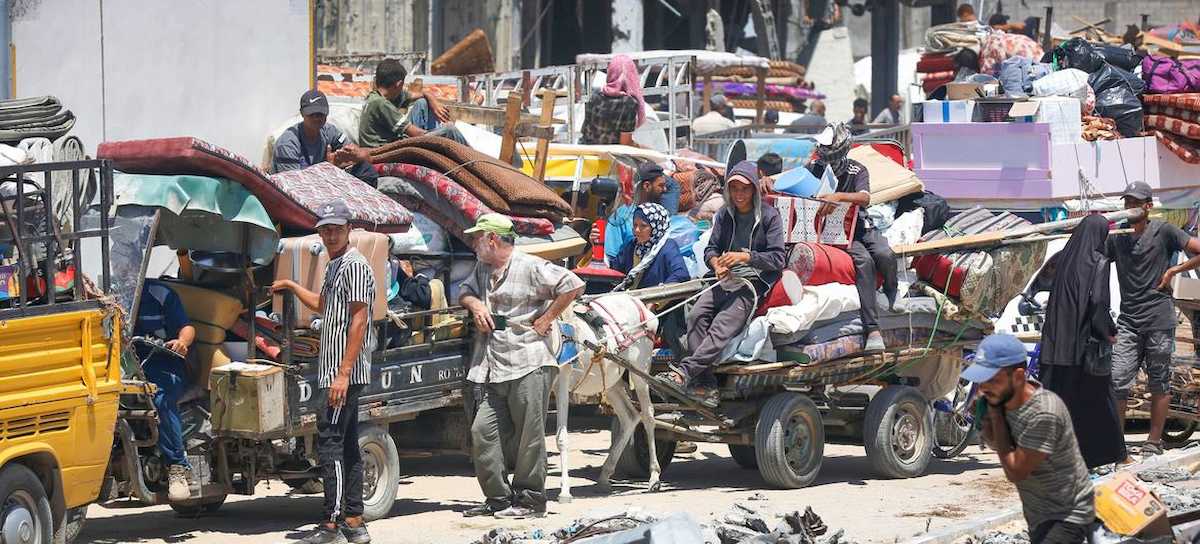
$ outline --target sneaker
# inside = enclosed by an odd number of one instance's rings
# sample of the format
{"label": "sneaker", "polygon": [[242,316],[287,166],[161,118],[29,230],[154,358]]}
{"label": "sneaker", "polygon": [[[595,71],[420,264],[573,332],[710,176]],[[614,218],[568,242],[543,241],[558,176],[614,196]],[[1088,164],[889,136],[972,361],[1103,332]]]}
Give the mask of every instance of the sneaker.
{"label": "sneaker", "polygon": [[494,517],[500,519],[516,519],[539,518],[545,517],[546,513],[544,509],[539,510],[519,505],[514,505],[495,513]]}
{"label": "sneaker", "polygon": [[1146,442],[1141,447],[1141,454],[1145,457],[1161,455],[1165,452],[1164,451],[1160,443]]}
{"label": "sneaker", "polygon": [[344,522],[340,522],[339,528],[345,540],[351,544],[370,544],[371,538],[366,527],[365,522],[357,527],[353,527]]}
{"label": "sneaker", "polygon": [[462,513],[464,517],[472,517],[493,516],[498,512],[507,508],[500,508],[494,507],[487,503],[484,503],[466,510]]}
{"label": "sneaker", "polygon": [[864,351],[871,352],[881,352],[885,350],[886,346],[880,332],[878,331],[871,331],[867,336],[864,348]]}
{"label": "sneaker", "polygon": [[303,538],[297,541],[297,544],[345,544],[348,542],[340,530],[336,527],[331,527],[321,523],[309,534]]}
{"label": "sneaker", "polygon": [[179,465],[171,465],[168,470],[168,500],[171,502],[179,502],[184,501],[190,498],[191,494],[189,483],[189,477],[190,471],[187,466]]}

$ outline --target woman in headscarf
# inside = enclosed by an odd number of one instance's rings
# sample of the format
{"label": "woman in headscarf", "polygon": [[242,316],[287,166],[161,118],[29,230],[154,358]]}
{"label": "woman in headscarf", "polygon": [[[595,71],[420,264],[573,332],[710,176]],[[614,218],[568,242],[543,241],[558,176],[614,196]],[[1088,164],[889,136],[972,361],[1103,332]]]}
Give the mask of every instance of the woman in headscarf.
{"label": "woman in headscarf", "polygon": [[1105,246],[1108,234],[1108,221],[1101,216],[1093,215],[1084,219],[1076,229],[1063,249],[1047,261],[1027,291],[1027,297],[1048,289],[1050,293],[1043,326],[1038,375],[1043,386],[1059,395],[1067,406],[1085,463],[1091,469],[1128,460],[1120,418],[1111,390],[1111,353],[1117,330],[1110,313],[1109,262],[1105,255]]}
{"label": "woman in headscarf", "polygon": [[614,55],[609,62],[606,73],[606,83],[601,92],[594,95],[586,104],[584,120],[581,131],[580,143],[594,145],[610,145],[614,144],[635,145],[632,137],[634,130],[645,122],[644,100],[637,68],[632,59],[626,55]]}
{"label": "woman in headscarf", "polygon": [[[616,287],[615,291],[655,286],[688,281],[691,277],[676,242],[668,237],[670,217],[665,207],[656,203],[644,203],[637,206],[633,215],[633,238],[622,249],[616,259],[611,260],[610,267],[626,274],[624,281]],[[683,309],[680,308],[659,318],[661,336],[674,354],[681,354],[687,329]]]}

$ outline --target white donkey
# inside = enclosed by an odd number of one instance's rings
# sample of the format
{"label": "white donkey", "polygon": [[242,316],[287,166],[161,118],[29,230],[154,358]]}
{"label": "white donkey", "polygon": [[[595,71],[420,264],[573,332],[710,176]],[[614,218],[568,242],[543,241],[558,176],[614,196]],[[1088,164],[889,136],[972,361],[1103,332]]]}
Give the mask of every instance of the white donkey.
{"label": "white donkey", "polygon": [[[605,491],[610,490],[610,480],[619,459],[640,423],[647,434],[649,449],[649,491],[658,491],[660,487],[660,470],[655,449],[655,415],[648,385],[645,380],[629,372],[630,381],[637,396],[640,414],[629,396],[629,389],[622,378],[626,369],[585,347],[585,341],[619,357],[649,374],[653,350],[653,336],[658,326],[657,318],[640,300],[624,293],[611,293],[585,303],[578,303],[574,311],[565,311],[560,319],[572,329],[578,355],[560,368],[556,391],[557,411],[557,443],[561,473],[560,503],[572,500],[569,472],[567,418],[570,393],[593,396],[604,392],[620,423],[621,436],[613,436],[608,455],[597,483]],[[603,321],[603,326],[595,329],[578,314],[579,310],[588,310]]]}

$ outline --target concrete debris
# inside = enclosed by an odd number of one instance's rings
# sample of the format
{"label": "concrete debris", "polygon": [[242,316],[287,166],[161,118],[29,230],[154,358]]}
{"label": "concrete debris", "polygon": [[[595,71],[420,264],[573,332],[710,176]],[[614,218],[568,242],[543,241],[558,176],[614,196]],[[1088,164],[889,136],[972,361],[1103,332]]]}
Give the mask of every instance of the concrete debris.
{"label": "concrete debris", "polygon": [[966,544],[1030,544],[1030,540],[1027,532],[1023,531],[1013,534],[996,531],[982,535],[978,535],[970,537],[966,540]]}
{"label": "concrete debris", "polygon": [[1157,467],[1140,471],[1136,473],[1137,478],[1148,483],[1168,483],[1189,480],[1193,478],[1193,474],[1187,470],[1179,467]]}
{"label": "concrete debris", "polygon": [[769,499],[761,492],[757,492],[746,499],[752,501],[764,501]]}

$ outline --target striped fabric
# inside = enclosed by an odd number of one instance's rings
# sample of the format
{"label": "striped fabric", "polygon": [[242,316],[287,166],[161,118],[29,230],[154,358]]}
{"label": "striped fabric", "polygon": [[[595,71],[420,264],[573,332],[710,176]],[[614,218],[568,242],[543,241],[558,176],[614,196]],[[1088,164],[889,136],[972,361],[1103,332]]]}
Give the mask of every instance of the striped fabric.
{"label": "striped fabric", "polygon": [[1145,115],[1145,127],[1164,130],[1171,133],[1189,138],[1196,139],[1200,138],[1200,124],[1192,123],[1181,119],[1159,115]]}
{"label": "striped fabric", "polygon": [[374,345],[373,329],[369,323],[374,296],[375,282],[370,265],[358,250],[351,246],[341,257],[331,260],[327,265],[324,282],[320,294],[324,307],[319,355],[318,388],[328,388],[337,374],[340,363],[345,352],[351,317],[349,304],[357,302],[366,304],[368,324],[363,344],[351,373],[350,385],[365,385],[370,383],[370,360]]}
{"label": "striped fabric", "polygon": [[1152,132],[1163,145],[1185,162],[1192,164],[1200,164],[1200,142],[1196,142],[1176,135],[1157,130]]}
{"label": "striped fabric", "polygon": [[1148,94],[1143,96],[1143,101],[1145,105],[1152,106],[1165,106],[1192,111],[1200,111],[1200,93],[1187,93],[1183,94],[1172,94],[1154,95]]}
{"label": "striped fabric", "polygon": [[1165,116],[1196,123],[1200,123],[1200,111],[1188,110],[1180,108],[1168,106],[1153,106],[1147,106],[1147,113],[1150,114]]}

